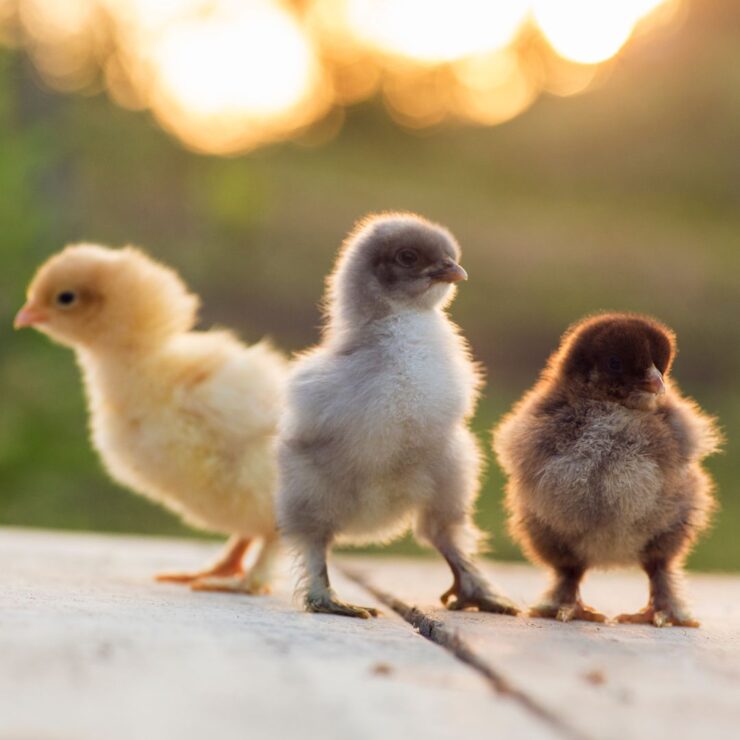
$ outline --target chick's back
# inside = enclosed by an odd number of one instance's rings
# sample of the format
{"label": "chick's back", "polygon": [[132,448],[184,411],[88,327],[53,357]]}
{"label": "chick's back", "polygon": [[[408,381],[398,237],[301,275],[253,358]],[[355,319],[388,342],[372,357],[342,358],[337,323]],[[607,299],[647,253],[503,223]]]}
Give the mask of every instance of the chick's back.
{"label": "chick's back", "polygon": [[176,511],[189,523],[207,529],[253,535],[269,531],[274,524],[272,499],[276,475],[273,446],[283,396],[286,361],[265,342],[247,347],[227,332],[192,332],[173,337],[135,369],[97,363],[86,370],[93,376],[86,385],[90,391],[94,441],[113,477]]}

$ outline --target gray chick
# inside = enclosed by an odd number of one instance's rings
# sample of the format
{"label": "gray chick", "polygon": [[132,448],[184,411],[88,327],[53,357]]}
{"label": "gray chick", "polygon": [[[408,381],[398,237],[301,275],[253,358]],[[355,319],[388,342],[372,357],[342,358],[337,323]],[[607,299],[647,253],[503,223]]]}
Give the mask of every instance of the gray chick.
{"label": "gray chick", "polygon": [[327,287],[327,319],[321,344],[297,360],[289,382],[287,407],[280,425],[278,448],[279,469],[278,518],[280,529],[301,555],[305,578],[304,600],[307,611],[367,618],[378,611],[341,602],[330,586],[326,556],[334,542],[387,542],[413,527],[418,538],[437,548],[451,567],[455,583],[440,598],[451,609],[477,608],[484,611],[517,614],[515,605],[490,587],[472,561],[481,537],[472,520],[472,509],[478,493],[481,462],[478,444],[466,424],[475,407],[481,380],[467,344],[444,310],[455,294],[453,284],[468,277],[459,263],[460,249],[448,230],[412,214],[387,214],[365,218],[346,239]]}

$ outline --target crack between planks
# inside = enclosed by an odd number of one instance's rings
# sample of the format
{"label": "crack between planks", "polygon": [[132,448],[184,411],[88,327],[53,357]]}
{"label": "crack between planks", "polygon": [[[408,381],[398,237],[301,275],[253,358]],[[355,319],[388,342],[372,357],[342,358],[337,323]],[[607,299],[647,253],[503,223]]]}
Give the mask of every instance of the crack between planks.
{"label": "crack between planks", "polygon": [[572,726],[561,717],[520,689],[512,685],[501,673],[475,653],[458,632],[441,621],[426,614],[415,606],[410,606],[396,597],[377,588],[363,575],[350,569],[341,568],[344,575],[366,590],[382,603],[398,614],[422,636],[450,653],[458,660],[481,675],[496,693],[517,703],[527,712],[571,740],[589,740],[589,736]]}

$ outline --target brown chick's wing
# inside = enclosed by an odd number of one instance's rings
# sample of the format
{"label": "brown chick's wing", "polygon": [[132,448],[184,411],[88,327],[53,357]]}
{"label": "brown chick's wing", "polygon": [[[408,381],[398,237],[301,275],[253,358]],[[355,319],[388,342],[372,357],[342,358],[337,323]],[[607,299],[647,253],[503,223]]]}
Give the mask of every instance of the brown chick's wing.
{"label": "brown chick's wing", "polygon": [[665,401],[660,413],[667,423],[675,440],[678,444],[680,453],[686,461],[699,461],[719,451],[723,442],[723,436],[720,430],[716,419],[703,412],[694,400],[682,396],[676,391],[672,389]]}

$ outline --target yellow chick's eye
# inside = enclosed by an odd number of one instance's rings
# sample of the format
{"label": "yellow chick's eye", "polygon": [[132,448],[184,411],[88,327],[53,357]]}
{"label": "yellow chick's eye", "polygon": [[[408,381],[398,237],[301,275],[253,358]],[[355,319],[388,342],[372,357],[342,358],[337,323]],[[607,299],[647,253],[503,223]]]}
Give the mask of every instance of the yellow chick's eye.
{"label": "yellow chick's eye", "polygon": [[64,308],[72,306],[76,302],[77,298],[77,294],[73,291],[61,291],[56,297],[56,301],[57,305]]}

